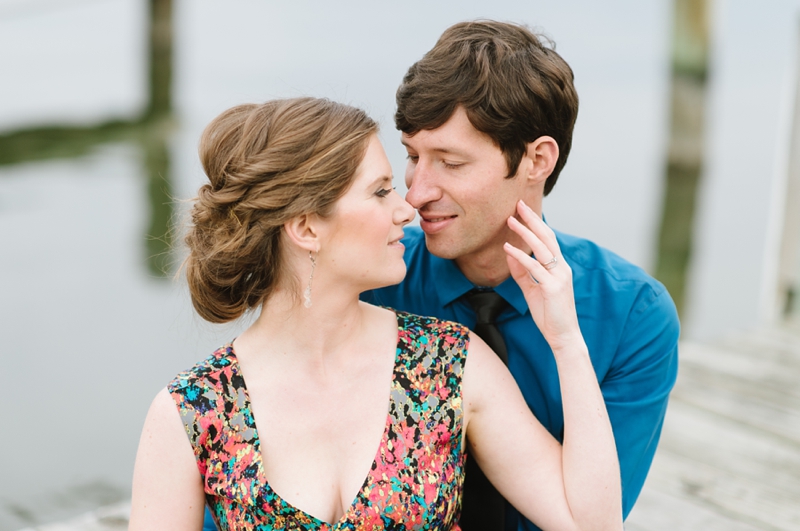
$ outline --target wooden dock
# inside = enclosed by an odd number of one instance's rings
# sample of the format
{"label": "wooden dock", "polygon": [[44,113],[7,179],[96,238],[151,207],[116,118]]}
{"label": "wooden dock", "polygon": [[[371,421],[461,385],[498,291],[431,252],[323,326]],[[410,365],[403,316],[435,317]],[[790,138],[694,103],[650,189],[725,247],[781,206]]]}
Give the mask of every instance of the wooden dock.
{"label": "wooden dock", "polygon": [[800,531],[800,325],[794,323],[741,335],[712,345],[685,343],[681,347],[679,377],[672,395],[659,449],[641,497],[626,523],[626,531],[753,531]]}
{"label": "wooden dock", "polygon": [[[710,345],[685,342],[681,345],[679,378],[672,396],[659,450],[641,497],[625,525],[627,531],[800,531],[800,322],[754,332]],[[41,526],[24,531],[109,531],[126,529],[129,505],[125,503],[99,509],[69,522]]]}

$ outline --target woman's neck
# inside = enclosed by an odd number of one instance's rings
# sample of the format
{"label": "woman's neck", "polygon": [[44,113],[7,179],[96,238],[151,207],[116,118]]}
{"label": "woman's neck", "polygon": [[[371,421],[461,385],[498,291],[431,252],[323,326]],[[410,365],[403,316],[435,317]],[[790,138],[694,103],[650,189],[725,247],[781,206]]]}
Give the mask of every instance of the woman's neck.
{"label": "woman's neck", "polygon": [[358,296],[334,289],[317,289],[312,295],[312,307],[305,307],[302,299],[287,289],[277,289],[264,305],[258,318],[235,342],[237,353],[242,350],[250,359],[269,357],[269,362],[281,364],[288,363],[295,367],[299,364],[306,370],[325,371],[325,367],[345,362],[359,350],[354,348],[363,337],[367,315],[366,306],[359,302]]}

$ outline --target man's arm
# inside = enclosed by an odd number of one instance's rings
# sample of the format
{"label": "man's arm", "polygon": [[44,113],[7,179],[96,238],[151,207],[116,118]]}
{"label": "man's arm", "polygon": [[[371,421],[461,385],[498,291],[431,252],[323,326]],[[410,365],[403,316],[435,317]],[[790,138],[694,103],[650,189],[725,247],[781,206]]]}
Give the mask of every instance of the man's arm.
{"label": "man's arm", "polygon": [[217,531],[217,528],[210,510],[207,505],[204,513],[203,530],[201,531]]}
{"label": "man's arm", "polygon": [[644,287],[632,308],[624,328],[613,365],[601,383],[601,388],[613,429],[618,452],[623,489],[623,516],[627,517],[640,493],[654,456],[666,412],[668,397],[677,377],[679,324],[676,309],[667,291],[660,285]]}

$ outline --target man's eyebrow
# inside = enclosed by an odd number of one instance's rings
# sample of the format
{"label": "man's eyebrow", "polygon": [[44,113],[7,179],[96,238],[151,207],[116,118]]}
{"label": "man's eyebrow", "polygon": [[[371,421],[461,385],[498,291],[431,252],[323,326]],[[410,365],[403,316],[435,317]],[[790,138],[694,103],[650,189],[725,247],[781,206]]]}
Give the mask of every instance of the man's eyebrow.
{"label": "man's eyebrow", "polygon": [[[451,154],[462,154],[462,152],[456,149],[449,148],[443,147],[439,147],[437,148],[433,148],[432,151],[440,153]],[[410,150],[414,148],[408,144],[405,140],[401,139],[401,144]]]}

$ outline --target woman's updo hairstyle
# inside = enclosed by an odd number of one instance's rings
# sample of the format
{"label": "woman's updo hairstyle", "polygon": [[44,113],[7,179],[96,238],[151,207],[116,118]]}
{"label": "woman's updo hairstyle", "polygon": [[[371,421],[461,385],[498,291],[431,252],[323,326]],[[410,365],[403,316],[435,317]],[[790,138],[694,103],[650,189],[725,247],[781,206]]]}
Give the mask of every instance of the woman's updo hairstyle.
{"label": "woman's updo hairstyle", "polygon": [[335,203],[347,190],[365,154],[371,135],[377,131],[377,124],[362,110],[324,99],[296,98],[236,106],[222,113],[207,126],[201,137],[199,151],[202,164],[210,182],[200,188],[191,213],[192,224],[186,237],[189,252],[185,268],[194,308],[206,320],[217,323],[231,321],[264,302],[278,282],[282,281],[281,230],[285,223],[298,216],[312,213],[325,217],[331,214]]}

